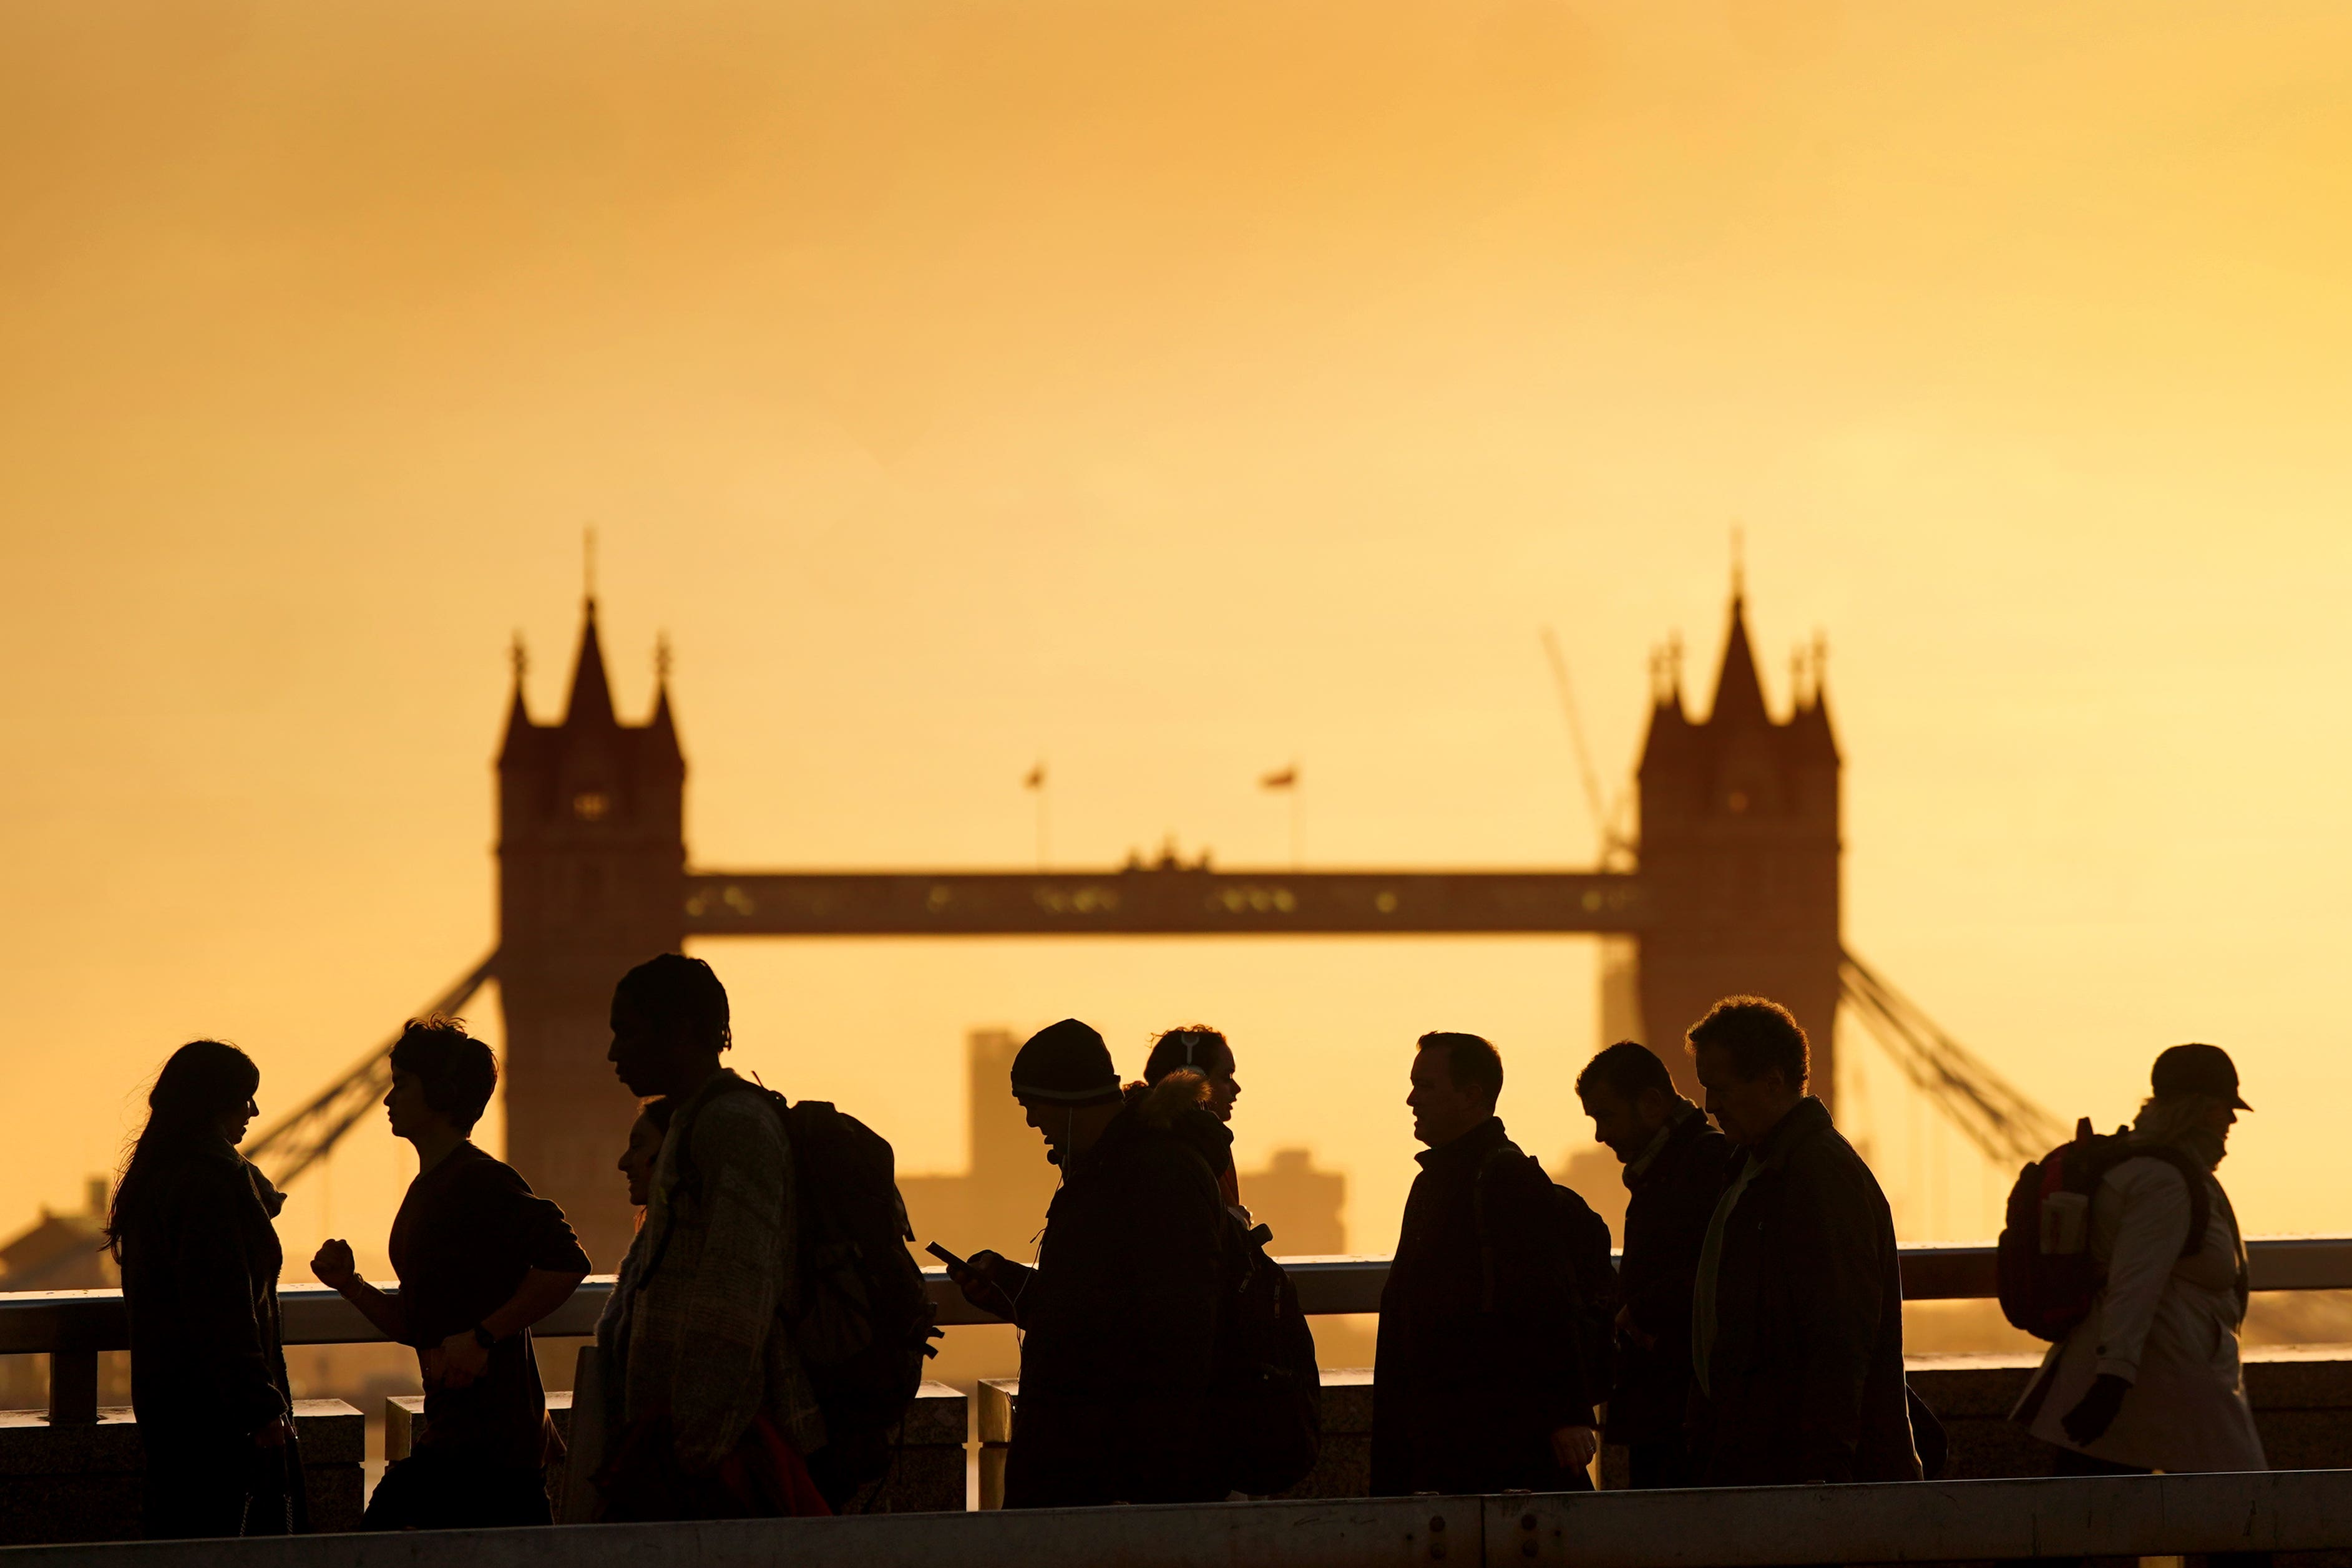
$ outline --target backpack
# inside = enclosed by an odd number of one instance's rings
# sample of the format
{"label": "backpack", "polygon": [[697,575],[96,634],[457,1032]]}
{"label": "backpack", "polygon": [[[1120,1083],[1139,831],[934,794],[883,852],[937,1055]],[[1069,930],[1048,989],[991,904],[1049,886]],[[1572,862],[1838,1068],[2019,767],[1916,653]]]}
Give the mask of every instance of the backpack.
{"label": "backpack", "polygon": [[1291,1278],[1264,1249],[1273,1232],[1263,1224],[1245,1230],[1240,1218],[1227,1210],[1223,1292],[1212,1385],[1215,1427],[1226,1438],[1227,1484],[1231,1490],[1260,1497],[1286,1492],[1311,1472],[1320,1451],[1320,1375],[1313,1338]]}
{"label": "backpack", "polygon": [[2088,1317],[2106,1274],[2091,1252],[2091,1206],[2101,1181],[2116,1166],[2132,1158],[2155,1157],[2176,1166],[2187,1184],[2191,1207],[2189,1231],[2179,1255],[2188,1259],[2202,1249],[2208,1230],[2210,1201],[2205,1169],[2184,1152],[2168,1146],[2132,1144],[2125,1128],[2106,1135],[2094,1134],[2088,1117],[2080,1119],[2074,1139],[2024,1166],[2011,1194],[1997,1250],[1998,1294],[2004,1314],[2011,1324],[2049,1342],[2060,1342]]}
{"label": "backpack", "polygon": [[1619,1281],[1612,1257],[1608,1224],[1572,1189],[1553,1181],[1536,1158],[1500,1146],[1487,1155],[1474,1186],[1474,1202],[1481,1245],[1482,1300],[1486,1312],[1495,1311],[1497,1294],[1495,1247],[1487,1230],[1487,1189],[1503,1166],[1521,1159],[1544,1186],[1548,1199],[1541,1241],[1552,1292],[1563,1309],[1594,1402],[1605,1399],[1614,1375],[1616,1312],[1619,1305]]}
{"label": "backpack", "polygon": [[793,1158],[798,1214],[796,1261],[798,1301],[778,1305],[824,1418],[828,1442],[811,1464],[836,1511],[856,1490],[887,1474],[899,1426],[922,1381],[925,1360],[936,1354],[935,1308],[907,1245],[914,1237],[895,1178],[894,1151],[888,1142],[829,1103],[804,1101],[795,1104],[761,1084],[745,1083],[779,1115]]}

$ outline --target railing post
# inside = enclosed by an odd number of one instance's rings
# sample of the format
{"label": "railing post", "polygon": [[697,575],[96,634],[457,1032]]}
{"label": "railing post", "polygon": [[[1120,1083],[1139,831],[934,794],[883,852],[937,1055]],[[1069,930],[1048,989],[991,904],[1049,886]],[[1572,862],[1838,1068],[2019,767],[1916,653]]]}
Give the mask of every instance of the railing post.
{"label": "railing post", "polygon": [[91,1426],[98,1423],[99,1353],[95,1350],[58,1348],[49,1353],[49,1385],[47,1420],[53,1425]]}

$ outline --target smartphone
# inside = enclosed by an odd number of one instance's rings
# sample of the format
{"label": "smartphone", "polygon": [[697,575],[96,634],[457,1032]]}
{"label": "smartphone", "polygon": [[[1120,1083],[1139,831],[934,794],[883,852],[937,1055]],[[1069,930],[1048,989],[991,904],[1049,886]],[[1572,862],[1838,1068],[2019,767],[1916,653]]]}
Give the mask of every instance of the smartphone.
{"label": "smartphone", "polygon": [[966,1260],[958,1256],[935,1241],[926,1245],[925,1250],[950,1268],[975,1274],[979,1273]]}

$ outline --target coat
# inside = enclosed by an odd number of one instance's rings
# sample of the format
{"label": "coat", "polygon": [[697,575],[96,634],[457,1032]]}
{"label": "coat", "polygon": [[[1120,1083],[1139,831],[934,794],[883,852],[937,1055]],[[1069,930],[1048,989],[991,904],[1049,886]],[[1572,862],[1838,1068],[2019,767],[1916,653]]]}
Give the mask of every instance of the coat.
{"label": "coat", "polygon": [[254,1433],[293,1410],[277,1292],[284,1257],[272,1222],[285,1201],[266,1177],[217,1135],[205,1134],[150,1151],[126,1188],[117,1239],[131,1343],[132,1401],[147,1464],[142,1516],[149,1536],[260,1535],[307,1530],[307,1501],[298,1439],[266,1448],[253,1442]]}
{"label": "coat", "polygon": [[284,1256],[272,1222],[285,1200],[260,1173],[216,1134],[151,1156],[155,1165],[141,1173],[136,1208],[124,1216],[120,1245],[121,1286],[131,1329],[132,1404],[142,1432],[241,1440],[292,1409],[277,1292]]}
{"label": "coat", "polygon": [[1567,1303],[1559,1294],[1556,1266],[1559,1190],[1510,1141],[1500,1119],[1490,1118],[1461,1137],[1422,1154],[1381,1301],[1377,1337],[1371,1465],[1373,1495],[1565,1489],[1580,1484],[1553,1457],[1549,1435],[1562,1427],[1593,1425],[1593,1405],[1607,1391],[1588,1377]]}
{"label": "coat", "polygon": [[1736,1150],[1695,1106],[1669,1128],[1656,1153],[1628,1166],[1622,1177],[1630,1194],[1623,1227],[1620,1291],[1632,1333],[1620,1333],[1615,1379],[1608,1397],[1607,1440],[1625,1445],[1681,1440],[1692,1386],[1691,1327],[1692,1292],[1701,1246]]}
{"label": "coat", "polygon": [[781,1313],[797,1301],[798,1217],[794,1163],[782,1122],[768,1094],[723,1069],[678,1106],[653,1172],[650,1205],[595,1331],[605,1362],[604,1444],[623,1427],[662,1417],[669,1423],[677,1467],[689,1473],[709,1472],[730,1455],[761,1415],[804,1457],[826,1441],[822,1412]]}
{"label": "coat", "polygon": [[[1693,1396],[1690,1438],[1704,1484],[1720,1486],[1919,1479],[1922,1474],[1910,1424],[1904,1374],[1900,1276],[1891,1210],[1868,1166],[1835,1128],[1822,1103],[1807,1095],[1734,1167],[1712,1225],[1721,1225],[1720,1250],[1714,1276],[1713,1343]],[[1706,1303],[1694,1298],[1695,1317],[1703,1319]]]}
{"label": "coat", "polygon": [[[2090,1244],[2107,1278],[2086,1319],[2052,1349],[2013,1415],[2042,1441],[2110,1462],[2171,1472],[2264,1470],[2268,1465],[2242,1383],[2239,1334],[2247,1306],[2245,1253],[2228,1198],[2209,1174],[2209,1222],[2201,1248],[2188,1259],[2180,1256],[2192,1216],[2188,1189],[2178,1166],[2150,1157],[2123,1160],[2106,1173],[2094,1197]],[[2100,1374],[2121,1375],[2133,1385],[2108,1430],[2090,1445],[2074,1444],[2061,1423]]]}
{"label": "coat", "polygon": [[1002,1275],[1024,1333],[1018,1407],[1007,1458],[1005,1506],[1021,1507],[1212,1500],[1227,1495],[1210,1398],[1229,1221],[1215,1173],[1230,1164],[1230,1133],[1198,1103],[1199,1081],[1175,1074],[1150,1090],[1137,1089],[1094,1145],[1065,1165],[1062,1184],[1052,1200],[1034,1270],[1007,1263]]}

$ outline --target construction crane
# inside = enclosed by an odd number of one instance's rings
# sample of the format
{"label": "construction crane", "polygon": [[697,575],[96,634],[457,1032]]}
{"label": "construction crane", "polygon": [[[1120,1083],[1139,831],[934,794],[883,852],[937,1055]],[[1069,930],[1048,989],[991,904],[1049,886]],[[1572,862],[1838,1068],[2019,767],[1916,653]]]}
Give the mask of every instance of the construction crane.
{"label": "construction crane", "polygon": [[1601,862],[1604,868],[1631,862],[1638,853],[1633,834],[1622,824],[1630,794],[1622,789],[1614,803],[1605,799],[1588,744],[1565,655],[1552,630],[1548,625],[1541,630],[1541,637],[1575,755],[1591,819],[1598,836]]}
{"label": "construction crane", "polygon": [[[391,1083],[390,1052],[398,1039],[397,1034],[356,1064],[330,1087],[247,1142],[241,1153],[256,1164],[276,1166],[270,1178],[282,1190],[324,1158],[341,1137],[383,1097]],[[498,955],[495,948],[467,974],[421,1011],[420,1016],[452,1013],[463,1006],[494,976]]]}
{"label": "construction crane", "polygon": [[1841,950],[1841,998],[1912,1085],[1998,1167],[2017,1167],[2039,1159],[2071,1135],[2064,1123],[1942,1030],[1918,1006],[1848,950]]}

